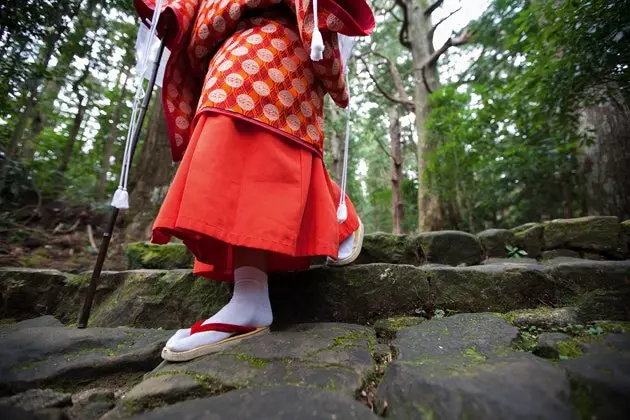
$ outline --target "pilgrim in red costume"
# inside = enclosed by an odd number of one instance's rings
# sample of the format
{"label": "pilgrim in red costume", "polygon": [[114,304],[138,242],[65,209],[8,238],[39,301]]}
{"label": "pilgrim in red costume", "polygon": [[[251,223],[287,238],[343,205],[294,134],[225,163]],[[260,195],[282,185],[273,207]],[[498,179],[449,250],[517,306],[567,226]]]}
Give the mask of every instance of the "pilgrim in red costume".
{"label": "pilgrim in red costume", "polygon": [[[329,177],[322,159],[324,140],[324,97],[327,93],[338,106],[347,108],[349,97],[338,38],[340,34],[352,37],[368,35],[374,27],[374,16],[364,0],[163,0],[158,29],[171,53],[164,74],[162,101],[174,161],[182,161],[154,224],[152,242],[164,245],[173,237],[181,238],[195,257],[195,273],[212,279],[238,282],[239,264],[234,263],[237,249],[250,249],[265,253],[265,272],[308,269],[313,256],[338,257],[340,243],[360,229],[360,221],[351,202],[347,199],[347,215],[342,223],[338,222],[337,208],[342,191]],[[234,335],[215,320],[178,333],[184,338],[209,331]],[[155,6],[155,0],[134,0],[140,18],[150,22]],[[253,333],[261,325],[246,325],[247,331],[234,329],[233,334]],[[257,276],[246,267],[249,277]]]}

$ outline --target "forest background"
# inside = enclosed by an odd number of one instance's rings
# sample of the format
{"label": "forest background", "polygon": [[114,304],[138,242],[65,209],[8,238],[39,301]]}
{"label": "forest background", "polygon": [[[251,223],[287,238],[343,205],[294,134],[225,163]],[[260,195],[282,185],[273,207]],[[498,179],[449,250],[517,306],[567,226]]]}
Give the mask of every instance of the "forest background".
{"label": "forest background", "polygon": [[[349,192],[368,230],[401,233],[455,228],[473,233],[489,228],[511,228],[527,222],[588,215],[612,215],[624,220],[630,217],[630,0],[481,0],[462,2],[455,0],[371,0],[378,24],[374,35],[358,42],[351,65],[352,104]],[[4,0],[0,5],[0,251],[11,262],[23,255],[19,249],[46,245],[81,228],[80,244],[65,244],[93,254],[118,178],[134,91],[136,22],[131,0]],[[125,233],[118,242],[149,239],[150,227],[177,167],[171,163],[162,111],[157,90],[141,137],[142,141],[133,163],[131,179],[131,210],[125,211],[119,225]],[[326,162],[333,178],[340,180],[346,112],[326,103]]]}

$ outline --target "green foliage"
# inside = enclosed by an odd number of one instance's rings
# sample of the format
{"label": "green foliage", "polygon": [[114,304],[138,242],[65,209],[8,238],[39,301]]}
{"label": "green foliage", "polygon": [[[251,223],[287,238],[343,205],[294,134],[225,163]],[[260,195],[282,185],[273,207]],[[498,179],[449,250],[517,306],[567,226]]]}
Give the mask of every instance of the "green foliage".
{"label": "green foliage", "polygon": [[526,251],[515,246],[507,245],[506,244],[505,248],[508,253],[508,258],[520,258],[528,255]]}
{"label": "green foliage", "polygon": [[[131,91],[127,88],[123,96],[121,80],[115,76],[131,71],[135,63],[133,45],[137,31],[131,2],[118,0],[73,0],[60,2],[24,1],[0,6],[0,22],[4,36],[0,38],[0,52],[5,58],[0,65],[0,165],[8,166],[8,175],[0,196],[4,205],[21,204],[14,201],[20,190],[36,190],[43,198],[55,198],[61,196],[72,201],[85,201],[96,196],[105,149],[104,144],[111,130],[111,119],[119,103],[125,108],[118,121],[127,122]],[[115,151],[119,150],[126,127],[119,122],[117,129]],[[107,190],[112,190],[117,168],[116,163],[109,170]],[[63,150],[69,147],[72,130],[78,133],[70,151],[69,160]],[[80,102],[87,103],[87,111],[82,119],[77,118]],[[16,135],[21,120],[24,125],[23,135]]]}
{"label": "green foliage", "polygon": [[485,14],[472,25],[476,35],[475,44],[468,49],[482,53],[464,76],[463,83],[447,85],[432,95],[429,129],[439,140],[439,145],[431,157],[429,168],[430,185],[442,196],[455,197],[471,232],[486,227],[510,227],[535,220],[556,218],[579,212],[585,195],[580,169],[581,150],[590,144],[588,133],[580,127],[580,112],[583,107],[602,101],[612,102],[628,100],[630,53],[629,33],[630,1],[555,1],[495,0]]}

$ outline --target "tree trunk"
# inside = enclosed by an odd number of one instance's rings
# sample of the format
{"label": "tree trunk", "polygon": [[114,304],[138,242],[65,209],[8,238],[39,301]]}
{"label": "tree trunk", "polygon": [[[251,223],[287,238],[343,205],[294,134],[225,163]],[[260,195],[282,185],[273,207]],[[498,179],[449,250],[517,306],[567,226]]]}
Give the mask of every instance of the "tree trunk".
{"label": "tree trunk", "polygon": [[429,137],[426,125],[430,110],[428,102],[430,93],[427,89],[427,85],[433,91],[439,88],[439,83],[436,66],[432,65],[423,71],[423,65],[432,55],[434,51],[429,35],[431,24],[430,16],[425,16],[424,12],[428,6],[426,0],[409,0],[407,4],[408,18],[408,33],[414,65],[414,76],[416,83],[414,98],[416,131],[417,135],[418,191],[419,231],[429,231],[442,229],[443,223],[439,200],[438,196],[431,191],[425,176],[428,156],[434,148],[434,145]]}
{"label": "tree trunk", "polygon": [[0,161],[0,191],[3,191],[8,171],[8,161],[16,159],[18,146],[22,140],[28,121],[37,102],[38,90],[53,53],[57,38],[53,36],[48,36],[42,54],[34,72],[27,84],[27,95],[23,110],[15,126],[6,152],[5,159]]}
{"label": "tree trunk", "polygon": [[[122,69],[117,81],[116,90],[120,90],[120,95],[118,97],[106,143],[102,161],[102,172],[99,179],[98,195],[97,197],[99,201],[104,199],[107,182],[107,177],[111,164],[111,159],[115,141],[119,134],[118,125],[119,124],[123,108],[125,105],[124,101],[130,70],[126,68],[123,75]],[[121,78],[124,77],[124,80],[121,86]]]}
{"label": "tree trunk", "polygon": [[628,168],[630,168],[630,106],[622,102],[617,105],[607,104],[593,107],[583,111],[583,124],[591,127],[594,131],[594,143],[584,150],[582,165],[583,174],[586,180],[587,198],[586,206],[590,215],[609,215],[616,216],[623,220],[630,219],[630,177]]}
{"label": "tree trunk", "polygon": [[562,186],[563,204],[563,213],[564,217],[568,219],[573,217],[572,202],[572,195],[570,177],[567,173],[563,178],[561,182]]}
{"label": "tree trunk", "polygon": [[155,92],[156,98],[149,119],[147,133],[135,166],[133,176],[133,184],[130,189],[130,209],[127,217],[132,221],[127,229],[127,238],[135,240],[146,240],[150,238],[152,223],[167,192],[176,168],[172,163],[169,143],[159,90]]}
{"label": "tree trunk", "polygon": [[57,196],[63,192],[65,181],[65,176],[71,159],[74,152],[74,148],[80,132],[81,128],[89,102],[89,97],[84,97],[79,95],[80,102],[78,106],[78,110],[73,120],[72,128],[64,148],[57,171],[55,175],[56,179],[55,186],[55,195]]}
{"label": "tree trunk", "polygon": [[401,182],[403,178],[402,170],[403,166],[401,143],[401,135],[400,118],[397,106],[391,106],[389,114],[389,132],[391,148],[392,172],[392,203],[393,225],[393,234],[402,234],[402,223],[404,216],[404,205],[401,190]]}

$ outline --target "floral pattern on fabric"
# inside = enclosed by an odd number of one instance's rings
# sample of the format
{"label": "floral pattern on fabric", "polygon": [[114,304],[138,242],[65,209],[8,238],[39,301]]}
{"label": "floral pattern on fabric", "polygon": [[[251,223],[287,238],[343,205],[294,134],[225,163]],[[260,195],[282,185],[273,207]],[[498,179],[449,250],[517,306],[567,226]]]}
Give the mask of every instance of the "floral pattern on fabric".
{"label": "floral pattern on fabric", "polygon": [[[324,141],[323,122],[323,96],[328,93],[339,107],[347,107],[348,98],[336,33],[362,35],[371,31],[373,24],[366,29],[357,28],[357,23],[347,16],[343,8],[331,0],[319,2],[318,20],[325,47],[323,60],[314,63],[310,59],[310,48],[314,27],[311,0],[165,0],[158,33],[166,36],[171,55],[165,71],[162,101],[174,160],[180,160],[186,148],[196,117],[204,111],[220,112],[252,121],[322,153]],[[155,0],[135,0],[136,7],[142,18],[149,19],[155,4]]]}

